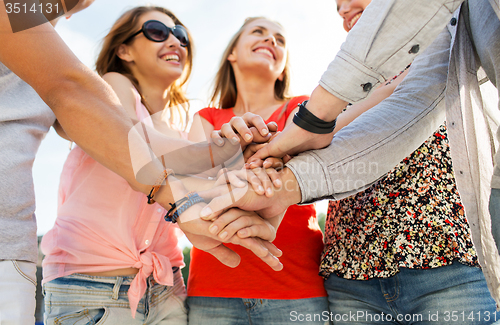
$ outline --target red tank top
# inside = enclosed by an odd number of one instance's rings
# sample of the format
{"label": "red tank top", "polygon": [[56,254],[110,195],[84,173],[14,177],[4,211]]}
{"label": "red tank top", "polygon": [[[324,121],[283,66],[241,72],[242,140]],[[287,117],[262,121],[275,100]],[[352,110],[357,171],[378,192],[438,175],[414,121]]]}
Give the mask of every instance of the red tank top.
{"label": "red tank top", "polygon": [[[283,251],[283,255],[280,259],[284,267],[282,271],[274,271],[250,251],[238,245],[225,244],[241,256],[241,264],[235,268],[230,268],[222,264],[211,255],[194,247],[191,251],[191,258],[188,283],[188,296],[224,297],[231,298],[292,299],[320,297],[327,295],[323,285],[323,278],[318,275],[321,254],[323,247],[323,237],[317,221],[314,205],[299,206],[295,205],[289,207],[278,230],[274,244]],[[202,110],[198,113],[218,130],[225,123],[235,116],[232,109],[218,109],[209,107]],[[300,96],[291,99],[288,103],[285,113],[283,110],[285,104],[276,110],[266,122],[277,121],[280,132],[284,128],[289,115],[297,106],[301,102],[309,98],[305,96]]]}

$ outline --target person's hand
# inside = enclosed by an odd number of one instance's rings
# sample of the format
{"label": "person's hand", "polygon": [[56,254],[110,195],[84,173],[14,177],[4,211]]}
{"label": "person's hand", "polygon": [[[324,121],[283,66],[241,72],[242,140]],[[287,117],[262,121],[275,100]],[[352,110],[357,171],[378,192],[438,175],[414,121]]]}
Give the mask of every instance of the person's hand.
{"label": "person's hand", "polygon": [[233,236],[237,234],[240,238],[257,237],[271,242],[275,239],[277,230],[282,218],[282,214],[265,220],[256,213],[251,211],[244,211],[239,209],[231,208],[215,220],[209,228],[210,232],[218,236],[219,240],[225,242]]}
{"label": "person's hand", "polygon": [[[271,257],[275,256],[280,257],[283,253],[271,243],[276,237],[277,228],[282,220],[284,213],[275,217],[266,220],[262,219],[259,215],[254,212],[241,210],[236,208],[231,208],[226,212],[219,216],[212,224],[209,229],[211,233],[218,236],[219,240],[225,242],[236,243],[246,238],[253,238],[260,241],[269,251],[269,256],[266,256],[266,263],[270,265],[277,261]],[[272,267],[275,270],[281,270],[283,266],[280,262],[278,265],[273,264]]]}
{"label": "person's hand", "polygon": [[283,185],[280,189],[274,189],[275,193],[272,197],[268,197],[259,195],[251,188],[246,189],[236,188],[229,192],[227,186],[219,186],[208,191],[198,193],[203,197],[213,197],[209,204],[202,210],[201,217],[206,220],[213,220],[231,207],[237,207],[243,210],[254,211],[262,217],[266,219],[272,218],[282,214],[290,205],[295,204],[301,201],[301,193],[296,179],[292,172],[287,167],[281,173]]}
{"label": "person's hand", "polygon": [[[202,208],[202,204],[196,204],[185,211],[178,220],[178,224],[181,229],[194,246],[211,254],[215,257],[222,263],[230,267],[236,267],[240,261],[239,255],[229,248],[223,245],[218,236],[211,233],[209,229],[211,222],[201,219],[199,215]],[[261,259],[273,269],[278,271],[282,269],[282,265],[277,257],[281,256],[281,251],[273,244],[267,240],[258,237],[270,238],[274,238],[272,230],[265,231],[265,228],[261,228],[254,232],[257,237],[241,238],[235,235],[226,238],[226,242],[240,245],[248,249]]]}
{"label": "person's hand", "polygon": [[[261,167],[268,169],[273,168],[279,171],[284,168],[284,164],[286,164],[292,157],[286,153],[282,158],[274,157],[269,157],[264,160],[263,159],[253,158],[250,162],[249,160],[255,153],[265,147],[269,143],[252,143],[246,147],[243,153],[243,158],[245,162],[245,167],[251,169]],[[281,132],[277,132],[268,140],[271,141],[278,136]],[[271,178],[274,175],[270,175]],[[275,186],[280,187],[276,185],[276,183]]]}
{"label": "person's hand", "polygon": [[274,192],[273,183],[276,188],[280,188],[282,184],[279,172],[283,167],[282,159],[276,159],[274,163],[271,167],[266,169],[257,167],[258,168],[249,169],[243,168],[239,170],[228,171],[227,169],[222,169],[218,172],[217,179],[215,186],[226,184],[234,186],[238,188],[245,188],[249,183],[255,192],[260,195],[272,196]]}
{"label": "person's hand", "polygon": [[241,143],[243,149],[250,143],[254,142],[257,143],[263,143],[268,141],[272,133],[277,131],[277,125],[275,122],[265,123],[261,116],[248,112],[243,115],[233,117],[229,122],[222,125],[221,130],[213,131],[211,135],[212,141],[218,145],[222,145],[223,143],[222,139],[225,138],[230,139],[232,143]]}
{"label": "person's hand", "polygon": [[333,137],[333,133],[327,134],[317,134],[311,133],[299,127],[293,123],[291,123],[281,132],[267,144],[255,152],[256,153],[247,159],[247,165],[252,163],[256,166],[262,166],[265,159],[269,157],[278,157],[280,158],[295,155],[304,151],[323,148],[329,145]]}

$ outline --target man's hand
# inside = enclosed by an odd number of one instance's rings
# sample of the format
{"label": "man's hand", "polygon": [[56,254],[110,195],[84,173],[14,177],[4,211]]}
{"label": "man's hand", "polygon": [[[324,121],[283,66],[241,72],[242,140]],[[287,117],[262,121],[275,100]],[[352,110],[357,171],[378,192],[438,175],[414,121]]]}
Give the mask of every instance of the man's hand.
{"label": "man's hand", "polygon": [[222,139],[225,138],[229,139],[233,143],[241,143],[243,151],[247,145],[253,142],[258,143],[263,143],[268,142],[272,134],[277,131],[277,125],[275,122],[265,123],[261,116],[248,112],[241,116],[235,116],[228,122],[222,125],[221,130],[212,131],[211,140],[218,145],[223,145],[224,143]]}
{"label": "man's hand", "polygon": [[231,207],[237,207],[244,210],[257,212],[260,216],[266,219],[273,218],[285,212],[288,207],[301,201],[301,193],[296,179],[292,172],[287,167],[281,172],[282,178],[282,185],[280,189],[274,188],[274,195],[270,197],[259,195],[250,188],[246,189],[236,188],[229,192],[227,186],[223,186],[215,188],[204,193],[198,193],[203,197],[214,197],[210,203],[202,210],[201,217],[206,220],[213,220]]}

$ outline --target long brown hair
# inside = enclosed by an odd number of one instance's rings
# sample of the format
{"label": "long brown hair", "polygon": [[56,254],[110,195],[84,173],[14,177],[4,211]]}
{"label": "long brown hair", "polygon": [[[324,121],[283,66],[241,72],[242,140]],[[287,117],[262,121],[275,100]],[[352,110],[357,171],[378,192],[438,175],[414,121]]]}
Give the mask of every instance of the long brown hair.
{"label": "long brown hair", "polygon": [[[248,17],[244,23],[230,41],[223,54],[214,82],[213,93],[210,100],[210,104],[215,107],[222,108],[229,108],[234,107],[237,97],[237,89],[235,77],[233,69],[230,63],[227,59],[232,52],[245,28],[250,23],[259,19],[264,19],[280,25],[280,24],[265,17]],[[283,79],[281,80],[277,79],[274,86],[275,94],[275,98],[279,100],[286,100],[290,98],[289,92],[290,78],[290,71],[289,56],[287,52],[287,56],[283,73]]]}
{"label": "long brown hair", "polygon": [[[146,13],[153,11],[157,11],[165,14],[171,18],[176,25],[181,25],[185,27],[179,19],[169,10],[162,7],[154,6],[138,6],[126,12],[115,22],[110,31],[103,40],[103,44],[96,63],[96,71],[101,76],[109,72],[116,72],[125,76],[130,80],[141,96],[141,100],[145,107],[151,112],[150,108],[142,94],[141,88],[137,80],[127,66],[117,55],[119,48],[129,36],[136,32],[140,18]],[[190,41],[187,46],[187,60],[182,75],[170,86],[169,93],[170,122],[172,123],[174,119],[174,113],[176,110],[184,124],[184,129],[186,128],[188,117],[189,102],[185,94],[183,87],[187,82],[192,70],[193,54],[193,49],[192,38],[188,30],[188,35]]]}

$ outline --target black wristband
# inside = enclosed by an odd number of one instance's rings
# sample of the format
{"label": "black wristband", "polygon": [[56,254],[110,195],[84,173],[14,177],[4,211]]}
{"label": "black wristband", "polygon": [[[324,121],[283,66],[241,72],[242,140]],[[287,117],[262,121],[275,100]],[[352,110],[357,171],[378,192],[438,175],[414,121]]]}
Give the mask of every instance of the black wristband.
{"label": "black wristband", "polygon": [[305,107],[308,101],[307,100],[300,104],[299,105],[299,111],[295,115],[293,119],[293,123],[305,130],[312,133],[317,134],[326,134],[331,133],[335,129],[336,123],[336,119],[331,122],[327,122],[322,120],[317,117],[312,113]]}

